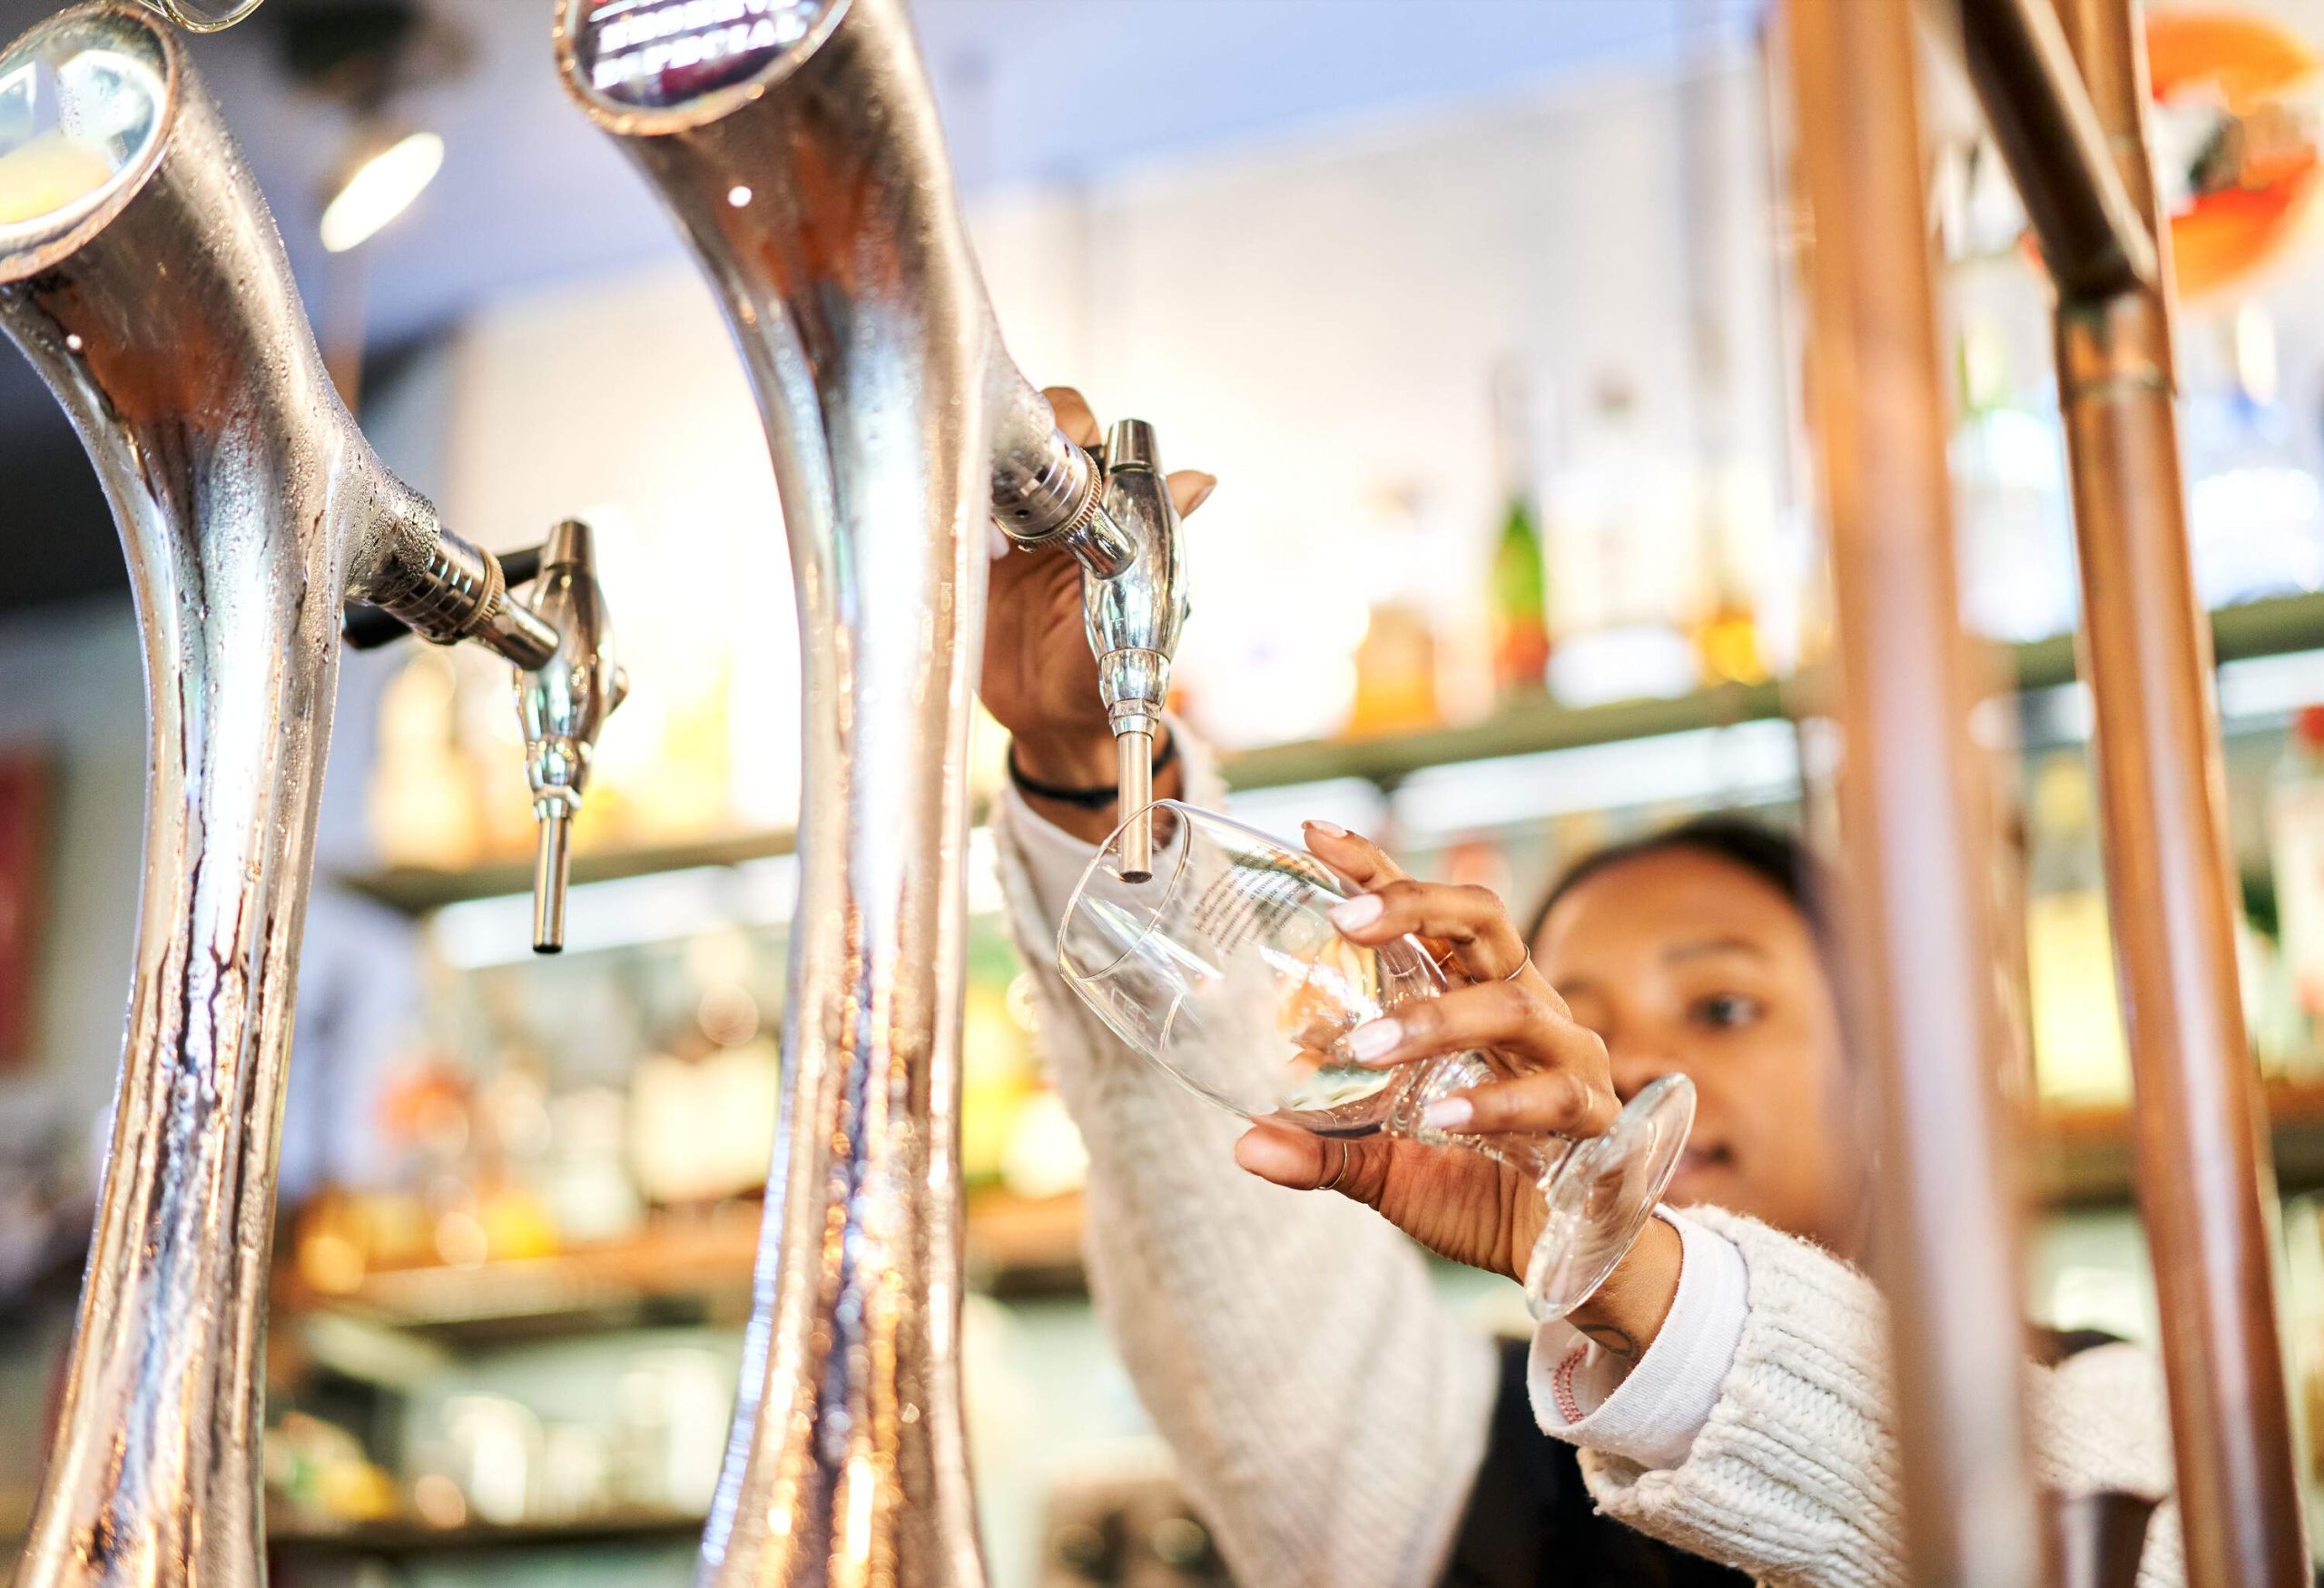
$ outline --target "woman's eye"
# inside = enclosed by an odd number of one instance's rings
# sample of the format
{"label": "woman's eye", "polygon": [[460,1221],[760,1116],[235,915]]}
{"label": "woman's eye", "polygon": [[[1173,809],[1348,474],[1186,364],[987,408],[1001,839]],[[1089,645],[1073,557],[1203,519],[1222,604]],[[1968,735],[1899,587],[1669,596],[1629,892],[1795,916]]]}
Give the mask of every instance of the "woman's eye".
{"label": "woman's eye", "polygon": [[1694,1016],[1699,1022],[1716,1029],[1734,1029],[1755,1023],[1761,1016],[1764,1006],[1757,1000],[1747,995],[1728,993],[1709,996],[1697,1001],[1693,1008]]}

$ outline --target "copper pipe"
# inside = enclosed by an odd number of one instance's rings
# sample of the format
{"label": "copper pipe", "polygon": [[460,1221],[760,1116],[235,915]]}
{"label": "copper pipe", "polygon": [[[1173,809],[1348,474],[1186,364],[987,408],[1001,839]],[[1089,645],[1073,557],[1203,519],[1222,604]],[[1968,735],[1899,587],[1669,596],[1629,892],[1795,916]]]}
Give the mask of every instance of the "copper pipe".
{"label": "copper pipe", "polygon": [[2194,587],[2175,419],[2168,259],[2143,141],[2147,92],[2142,35],[2128,0],[2061,0],[2060,15],[2127,186],[2162,262],[2158,283],[2104,297],[2062,296],[2057,313],[2057,369],[2070,459],[2083,594],[2081,668],[2092,692],[2110,911],[2135,1087],[2133,1140],[2142,1205],[2153,1257],[2190,1581],[2200,1588],[2292,1587],[2309,1581],[2274,1297],[2268,1210],[2275,1195],[2240,1006],[2235,954],[2236,883],[2227,839],[2211,635]]}
{"label": "copper pipe", "polygon": [[1958,619],[1939,355],[1933,312],[1910,19],[1905,0],[1793,0],[1788,9],[1798,159],[1813,229],[1807,261],[1811,397],[1835,579],[1838,712],[1845,746],[1836,792],[1843,855],[1846,1007],[1853,1047],[1872,1060],[1882,1129],[1875,1253],[1891,1311],[1912,1583],[2021,1588],[2039,1581],[2043,1538],[2024,1435],[2014,1161],[2001,1116],[1996,981],[1989,922],[1991,795],[1967,730],[1976,676]]}
{"label": "copper pipe", "polygon": [[2154,242],[2115,164],[2051,0],[1960,0],[1961,44],[1965,64],[2060,291],[2077,297],[2112,293],[2159,279]]}

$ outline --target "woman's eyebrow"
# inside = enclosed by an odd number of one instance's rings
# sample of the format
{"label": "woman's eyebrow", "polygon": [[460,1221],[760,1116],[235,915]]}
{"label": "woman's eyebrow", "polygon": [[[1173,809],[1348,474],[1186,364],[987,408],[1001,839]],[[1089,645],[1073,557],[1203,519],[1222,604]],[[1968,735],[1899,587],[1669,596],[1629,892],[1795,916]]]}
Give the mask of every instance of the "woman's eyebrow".
{"label": "woman's eyebrow", "polygon": [[1758,958],[1766,958],[1766,951],[1758,944],[1740,937],[1724,937],[1679,942],[1664,951],[1662,957],[1667,963],[1691,959],[1729,953],[1738,953]]}

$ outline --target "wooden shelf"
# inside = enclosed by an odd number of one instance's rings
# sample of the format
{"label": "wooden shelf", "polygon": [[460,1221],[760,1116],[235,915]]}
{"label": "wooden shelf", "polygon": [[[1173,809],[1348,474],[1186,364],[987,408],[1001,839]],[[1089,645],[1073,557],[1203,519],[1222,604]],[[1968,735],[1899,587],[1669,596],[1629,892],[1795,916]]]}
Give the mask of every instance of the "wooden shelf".
{"label": "wooden shelf", "polygon": [[[2110,1107],[2047,1110],[2038,1128],[2034,1156],[2035,1189],[2047,1205],[2062,1208],[2128,1207],[2134,1200],[2131,1118],[2126,1109]],[[2266,1091],[2279,1192],[2285,1195],[2324,1189],[2324,1082],[2270,1082]]]}
{"label": "wooden shelf", "polygon": [[[326,1295],[304,1284],[287,1263],[279,1272],[271,1305],[277,1324],[327,1312],[384,1328],[421,1334],[451,1349],[476,1348],[530,1337],[553,1337],[663,1322],[739,1322],[747,1316],[759,1229],[757,1208],[739,1205],[701,1220],[665,1220],[634,1240],[537,1258],[497,1260],[465,1268],[436,1265],[374,1270],[350,1291]],[[1078,1293],[1083,1286],[1079,1249],[1082,1202],[1078,1195],[1028,1200],[991,1188],[970,1194],[965,1258],[973,1284],[992,1294]]]}
{"label": "wooden shelf", "polygon": [[[1765,721],[1785,715],[1785,688],[1771,685],[1726,686],[1673,699],[1644,700],[1580,709],[1561,708],[1547,696],[1504,708],[1477,724],[1419,734],[1295,743],[1246,751],[1225,758],[1224,770],[1233,787],[1254,790],[1355,777],[1388,787],[1420,770]],[[529,859],[515,859],[458,871],[405,866],[337,876],[336,883],[408,913],[420,914],[453,902],[526,893],[532,886]],[[787,828],[668,845],[585,852],[575,856],[573,880],[577,883],[734,864],[793,853],[796,834]],[[2225,661],[2324,648],[2324,594],[2282,598],[2224,609],[2212,616],[2217,656]],[[2048,688],[2074,678],[2073,640],[2061,636],[2012,649],[2012,672],[2020,689]]]}
{"label": "wooden shelf", "polygon": [[361,1524],[318,1524],[297,1521],[270,1522],[266,1534],[269,1550],[306,1554],[344,1554],[395,1558],[423,1554],[497,1550],[589,1546],[617,1543],[690,1540],[700,1535],[707,1519],[699,1515],[653,1511],[620,1511],[581,1519],[501,1525],[471,1523],[443,1529],[416,1519]]}
{"label": "wooden shelf", "polygon": [[[451,903],[529,893],[533,883],[533,865],[529,858],[501,861],[458,870],[399,865],[365,873],[339,873],[332,879],[338,885],[409,914],[420,915]],[[727,867],[795,852],[795,833],[787,829],[731,835],[681,843],[583,852],[573,856],[571,882],[578,884],[704,868]]]}
{"label": "wooden shelf", "polygon": [[[673,1221],[634,1241],[537,1259],[496,1261],[468,1268],[425,1267],[377,1271],[345,1295],[320,1295],[287,1276],[278,1280],[273,1305],[278,1325],[320,1313],[341,1315],[379,1327],[418,1334],[453,1350],[671,1321],[739,1322],[747,1313],[757,1234],[755,1211],[738,1208],[720,1218],[694,1224]],[[967,1267],[972,1285],[993,1295],[1079,1295],[1086,1282],[1081,1265],[1082,1203],[1078,1195],[1029,1200],[993,1189],[972,1194],[968,1222]],[[2075,1208],[2129,1206],[2133,1198],[2130,1119],[2122,1108],[2047,1110],[2037,1129],[2034,1163],[2036,1192],[2047,1207]],[[2286,1194],[2324,1189],[2324,1082],[2271,1083],[2267,1093],[2280,1190]]]}

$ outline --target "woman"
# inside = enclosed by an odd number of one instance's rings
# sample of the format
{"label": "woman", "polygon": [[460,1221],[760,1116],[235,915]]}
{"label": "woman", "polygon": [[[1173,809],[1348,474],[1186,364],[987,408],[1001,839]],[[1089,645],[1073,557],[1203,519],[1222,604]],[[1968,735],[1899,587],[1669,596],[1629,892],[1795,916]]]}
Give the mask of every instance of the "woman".
{"label": "woman", "polygon": [[[1359,943],[1412,932],[1440,940],[1470,983],[1352,1038],[1382,1065],[1475,1047],[1522,1060],[1526,1074],[1441,1103],[1437,1124],[1463,1132],[1595,1130],[1657,1074],[1683,1070],[1699,1088],[1698,1125],[1665,1209],[1602,1289],[1568,1322],[1543,1327],[1505,1371],[1494,1346],[1444,1309],[1404,1233],[1444,1257],[1516,1277],[1542,1218],[1531,1188],[1480,1154],[1382,1137],[1351,1143],[1234,1124],[1124,1050],[1048,970],[1059,909],[1116,814],[1104,800],[1114,754],[1080,627],[1078,573],[1068,558],[1007,556],[993,566],[982,695],[1012,737],[1012,784],[996,819],[1013,923],[1037,977],[1043,1050],[1088,1144],[1092,1295],[1238,1580],[1259,1588],[1420,1588],[1430,1583],[1761,1582],[1845,1585],[1905,1582],[1882,1300],[1850,1261],[1861,1239],[1856,1178],[1837,1154],[1838,1019],[1794,874],[1779,840],[1702,828],[1602,857],[1571,877],[1528,935],[1489,892],[1416,883],[1360,836],[1310,824],[1307,845],[1358,889],[1338,922]],[[2159,1384],[2148,1357],[2118,1345],[2027,1370],[2037,1480],[2052,1491],[2168,1494],[2170,1470]],[[1215,806],[1223,794],[1190,741],[1157,774],[1157,792]],[[2175,1517],[2167,1507],[2152,1528],[2142,1583],[2181,1582]],[[1052,392],[1061,424],[1091,441],[1098,427],[1076,393]],[[1185,513],[1215,482],[1190,473],[1171,479]]]}

